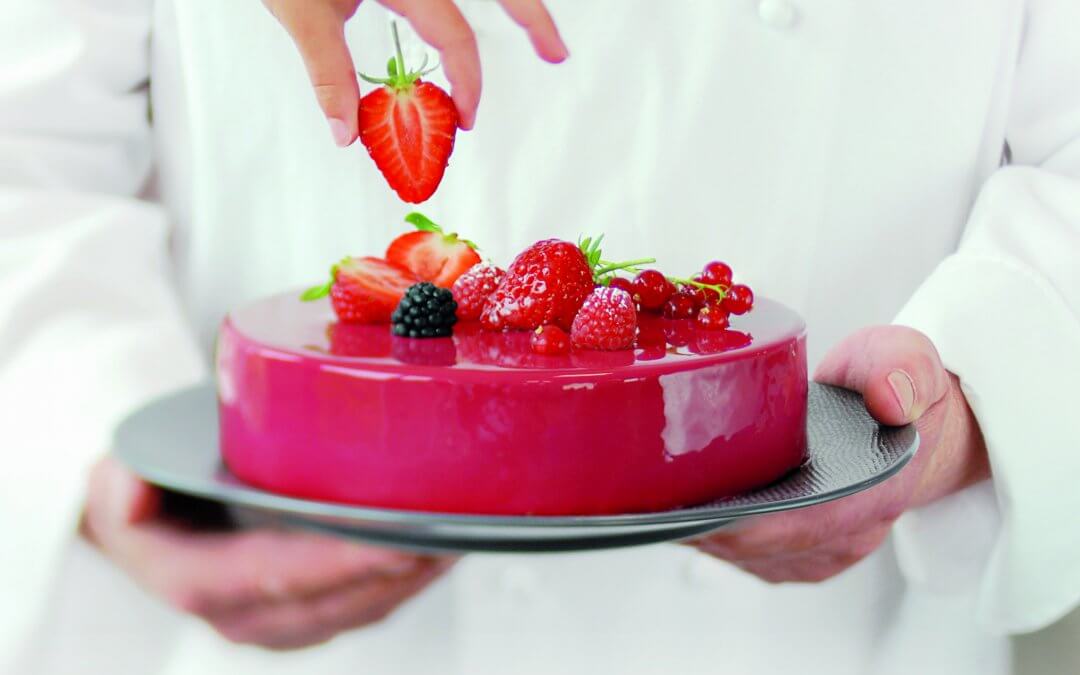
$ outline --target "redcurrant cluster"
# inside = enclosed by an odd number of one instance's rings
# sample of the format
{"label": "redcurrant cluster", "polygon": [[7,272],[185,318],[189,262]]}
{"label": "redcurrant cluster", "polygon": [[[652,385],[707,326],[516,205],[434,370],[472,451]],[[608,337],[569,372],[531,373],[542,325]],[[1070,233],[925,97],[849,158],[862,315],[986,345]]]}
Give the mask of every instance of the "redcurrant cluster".
{"label": "redcurrant cluster", "polygon": [[742,315],[752,309],[754,297],[751,288],[743,284],[734,284],[731,266],[719,261],[713,261],[706,264],[698,274],[688,279],[667,276],[655,269],[637,270],[633,267],[628,270],[638,272],[634,278],[612,277],[608,285],[628,291],[635,301],[639,312],[658,313],[669,319],[694,319],[699,329],[722,330],[728,328],[730,315]]}

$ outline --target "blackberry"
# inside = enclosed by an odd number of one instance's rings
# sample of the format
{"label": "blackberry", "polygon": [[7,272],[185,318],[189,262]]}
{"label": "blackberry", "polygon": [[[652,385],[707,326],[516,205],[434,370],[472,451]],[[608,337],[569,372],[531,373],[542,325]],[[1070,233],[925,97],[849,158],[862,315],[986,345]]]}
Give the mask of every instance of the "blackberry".
{"label": "blackberry", "polygon": [[438,287],[428,282],[421,282],[408,288],[391,317],[393,335],[414,338],[444,337],[452,335],[452,326],[458,321],[456,315],[457,305],[450,290]]}

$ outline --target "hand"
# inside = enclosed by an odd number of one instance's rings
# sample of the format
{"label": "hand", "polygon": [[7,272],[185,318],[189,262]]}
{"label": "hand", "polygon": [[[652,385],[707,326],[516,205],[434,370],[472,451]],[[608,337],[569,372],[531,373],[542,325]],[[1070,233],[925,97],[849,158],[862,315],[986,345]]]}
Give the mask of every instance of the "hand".
{"label": "hand", "polygon": [[105,457],[92,471],[84,523],[84,534],[142,586],[184,611],[202,617],[229,640],[278,649],[297,648],[323,642],[343,631],[376,622],[428,584],[452,564],[451,560],[391,551],[305,533],[264,530],[235,533],[194,531],[166,521],[159,515],[160,493],[134,476],[115,460]]}
{"label": "hand", "polygon": [[883,542],[896,519],[909,508],[924,505],[990,476],[985,446],[976,421],[960,389],[958,379],[945,370],[932,343],[919,332],[898,325],[863,329],[841,342],[827,355],[813,377],[817,381],[862,392],[869,413],[883,424],[898,425],[915,422],[922,443],[913,461],[893,478],[865,492],[819,506],[750,519],[691,542],[702,551],[728,561],[768,582],[816,582],[831,578],[873,552]]}
{"label": "hand", "polygon": [[[354,14],[362,0],[262,0],[292,37],[305,63],[320,106],[327,118],[335,141],[340,147],[350,145],[357,137],[357,114],[359,103],[359,91],[355,69],[344,36],[344,24]],[[451,94],[458,111],[460,128],[468,130],[473,126],[481,92],[481,70],[475,34],[452,0],[377,0],[380,4],[407,19],[420,38],[439,51],[444,72],[451,85]],[[556,63],[564,60],[568,53],[555,25],[541,0],[497,0],[508,15],[526,31],[538,55],[546,61]]]}

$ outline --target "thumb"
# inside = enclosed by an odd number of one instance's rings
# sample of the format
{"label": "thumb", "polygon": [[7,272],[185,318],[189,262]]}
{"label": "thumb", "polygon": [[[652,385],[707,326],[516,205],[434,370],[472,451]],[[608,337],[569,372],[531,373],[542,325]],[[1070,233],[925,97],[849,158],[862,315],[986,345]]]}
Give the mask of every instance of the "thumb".
{"label": "thumb", "polygon": [[302,57],[318,102],[328,122],[333,139],[338,146],[346,147],[357,139],[357,121],[359,101],[359,89],[354,66],[344,35],[344,27],[349,12],[343,13],[332,3],[268,2],[273,13],[292,38]]}
{"label": "thumb", "polygon": [[949,384],[948,375],[932,342],[920,332],[903,326],[877,326],[860,330],[844,339],[827,354],[815,372],[814,379],[819,382],[862,392],[868,412],[882,424],[899,425],[913,422],[947,393]]}

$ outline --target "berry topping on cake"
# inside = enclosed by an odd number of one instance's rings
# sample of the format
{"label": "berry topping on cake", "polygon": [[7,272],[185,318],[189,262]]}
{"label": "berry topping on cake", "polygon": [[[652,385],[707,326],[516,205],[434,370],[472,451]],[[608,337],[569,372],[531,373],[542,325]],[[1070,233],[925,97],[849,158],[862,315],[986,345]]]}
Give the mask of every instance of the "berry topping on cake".
{"label": "berry topping on cake", "polygon": [[407,71],[402,54],[396,24],[391,25],[397,55],[388,62],[388,78],[375,78],[360,74],[364,80],[381,86],[364,96],[359,104],[359,138],[393,190],[406,202],[417,203],[427,200],[435,191],[441,181],[454,145],[458,121],[456,108],[450,96],[437,86],[420,78],[431,70],[424,70],[426,59],[416,71]]}
{"label": "berry topping on cake", "polygon": [[457,320],[456,314],[457,304],[454,300],[451,291],[436,286],[429,282],[422,282],[409,287],[391,317],[393,335],[415,338],[446,337],[452,335],[452,328]]}
{"label": "berry topping on cake", "polygon": [[549,323],[568,329],[582,304],[594,287],[593,271],[581,248],[571,242],[550,239],[535,243],[517,256],[508,268],[502,281],[485,306],[481,319],[484,327],[490,330],[512,329],[531,330]]}
{"label": "berry topping on cake", "polygon": [[716,261],[711,261],[704,266],[698,280],[706,284],[728,287],[732,284],[732,268],[724,262]]}
{"label": "berry topping on cake", "polygon": [[671,295],[665,303],[663,307],[663,314],[666,318],[675,319],[686,319],[693,318],[697,312],[696,297],[690,293],[680,291]]}
{"label": "berry topping on cake", "polygon": [[330,279],[326,284],[308,289],[302,296],[303,301],[311,301],[330,295],[333,308],[340,321],[350,323],[384,323],[390,320],[390,316],[408,288],[418,281],[411,271],[399,265],[375,257],[348,257],[331,268]]}
{"label": "berry topping on cake", "polygon": [[729,319],[728,312],[723,306],[713,303],[708,304],[699,311],[696,320],[696,325],[699,329],[710,330],[724,330],[728,328],[729,324]]}
{"label": "berry topping on cake", "polygon": [[505,275],[505,271],[489,263],[481,263],[472,267],[458,278],[452,286],[453,297],[458,304],[457,317],[462,321],[475,321],[479,319],[488,300],[499,285]]}
{"label": "berry topping on cake", "polygon": [[571,332],[571,340],[574,346],[586,349],[609,350],[627,349],[633,344],[637,326],[637,316],[633,300],[628,292],[617,288],[599,287],[589,294],[573,321]]}
{"label": "berry topping on cake", "polygon": [[420,279],[444,288],[451,288],[457,279],[481,260],[474,243],[461,237],[456,233],[445,233],[441,227],[420,213],[414,212],[406,215],[405,220],[416,227],[417,231],[400,235],[392,241],[386,252],[385,258],[409,269]]}
{"label": "berry topping on cake", "polygon": [[752,309],[754,297],[752,291],[747,285],[737,284],[730,287],[729,291],[725,295],[722,301],[723,307],[732,314],[739,315],[744,314]]}
{"label": "berry topping on cake", "polygon": [[546,325],[536,329],[531,338],[531,348],[534,353],[549,355],[558,355],[568,353],[571,347],[570,336],[562,329],[554,325]]}
{"label": "berry topping on cake", "polygon": [[650,311],[659,311],[676,290],[674,284],[658,270],[648,269],[639,273],[632,282],[633,297],[643,310]]}
{"label": "berry topping on cake", "polygon": [[625,277],[612,277],[607,285],[612,288],[618,288],[627,292],[633,295],[633,282]]}

